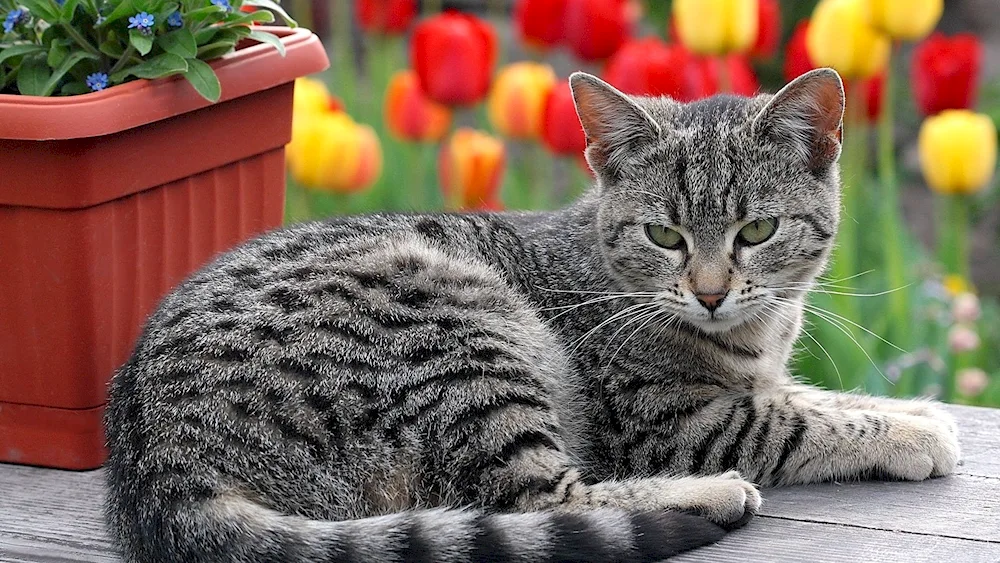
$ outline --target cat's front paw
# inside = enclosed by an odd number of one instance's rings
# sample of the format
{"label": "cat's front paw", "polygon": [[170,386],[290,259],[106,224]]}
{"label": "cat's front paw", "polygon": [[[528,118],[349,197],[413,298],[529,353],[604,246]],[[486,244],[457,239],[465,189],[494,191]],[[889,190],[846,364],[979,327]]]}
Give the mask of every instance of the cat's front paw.
{"label": "cat's front paw", "polygon": [[887,445],[894,450],[888,453],[888,470],[893,476],[907,480],[920,480],[947,475],[953,472],[959,460],[960,452],[957,434],[954,423],[949,417],[944,420],[927,416],[913,415],[899,415],[893,418],[888,434]]}
{"label": "cat's front paw", "polygon": [[761,496],[755,485],[743,479],[737,471],[730,471],[722,475],[686,478],[679,483],[683,489],[684,502],[679,503],[675,508],[698,514],[727,529],[735,529],[747,523],[758,511],[762,502]]}

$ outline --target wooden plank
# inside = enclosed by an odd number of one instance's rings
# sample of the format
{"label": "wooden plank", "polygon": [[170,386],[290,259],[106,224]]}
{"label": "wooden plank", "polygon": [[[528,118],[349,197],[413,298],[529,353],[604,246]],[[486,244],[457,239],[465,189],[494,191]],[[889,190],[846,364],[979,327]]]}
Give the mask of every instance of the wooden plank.
{"label": "wooden plank", "polygon": [[762,517],[753,521],[746,527],[727,536],[717,544],[695,550],[671,559],[670,563],[764,563],[821,561],[825,563],[868,563],[883,562],[938,563],[945,561],[960,561],[964,563],[997,563],[1000,559],[1000,544],[976,541],[807,522]]}
{"label": "wooden plank", "polygon": [[848,525],[984,541],[1000,542],[1000,479],[963,475],[952,476],[920,482],[863,482],[812,485],[762,491],[765,500],[761,511],[762,515],[814,522]]}
{"label": "wooden plank", "polygon": [[961,464],[957,472],[969,475],[1000,478],[1000,409],[973,407],[950,406],[946,407],[955,417],[958,425],[961,448]]}

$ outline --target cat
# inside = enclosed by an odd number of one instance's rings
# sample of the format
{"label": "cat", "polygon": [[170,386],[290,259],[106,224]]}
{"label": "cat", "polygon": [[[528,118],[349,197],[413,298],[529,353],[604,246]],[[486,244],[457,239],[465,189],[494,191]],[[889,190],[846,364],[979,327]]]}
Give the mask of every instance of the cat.
{"label": "cat", "polygon": [[799,77],[774,95],[717,96],[684,105],[667,98],[629,97],[588,73],[573,73],[570,84],[587,142],[586,157],[596,176],[595,186],[575,203],[555,212],[440,214],[378,214],[294,225],[266,234],[220,257],[176,288],[150,317],[132,355],[112,381],[108,409],[107,522],[126,562],[373,561],[654,561],[714,541],[751,518],[762,502],[757,487],[865,477],[916,480],[949,474],[960,456],[953,419],[933,404],[830,392],[796,382],[786,366],[800,327],[807,290],[825,266],[838,226],[843,87],[837,72],[822,68]]}

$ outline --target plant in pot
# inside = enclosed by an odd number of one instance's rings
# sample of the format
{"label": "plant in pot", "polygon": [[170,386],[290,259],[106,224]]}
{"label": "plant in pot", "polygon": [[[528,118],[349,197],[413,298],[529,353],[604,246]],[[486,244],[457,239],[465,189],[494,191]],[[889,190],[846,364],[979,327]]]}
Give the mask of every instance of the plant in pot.
{"label": "plant in pot", "polygon": [[[0,373],[0,461],[79,469],[99,467],[105,456],[102,420],[106,384],[116,368],[126,359],[145,318],[165,292],[214,255],[255,234],[281,225],[284,202],[284,146],[290,139],[294,79],[327,68],[326,50],[311,32],[297,28],[273,0],[0,0],[0,151],[5,165],[0,176]],[[277,13],[290,27],[267,27]]]}

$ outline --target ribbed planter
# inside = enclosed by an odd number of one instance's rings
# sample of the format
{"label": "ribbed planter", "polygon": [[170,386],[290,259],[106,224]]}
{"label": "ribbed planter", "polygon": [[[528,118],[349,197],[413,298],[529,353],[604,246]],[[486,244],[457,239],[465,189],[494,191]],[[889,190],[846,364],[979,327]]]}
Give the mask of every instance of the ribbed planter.
{"label": "ribbed planter", "polygon": [[222,83],[222,100],[210,105],[181,78],[133,82],[93,94],[58,98],[0,95],[0,152],[4,162],[0,183],[0,461],[73,469],[98,468],[105,458],[102,418],[109,378],[128,357],[144,320],[167,291],[218,253],[254,235],[282,224],[285,191],[284,146],[290,139],[294,79],[327,68],[326,50],[310,31],[262,27],[280,37],[288,52],[284,59],[272,46],[252,44],[212,63]]}

